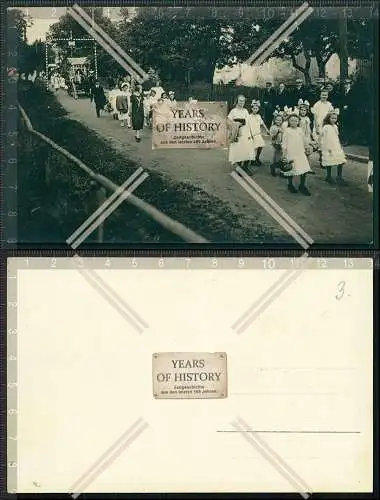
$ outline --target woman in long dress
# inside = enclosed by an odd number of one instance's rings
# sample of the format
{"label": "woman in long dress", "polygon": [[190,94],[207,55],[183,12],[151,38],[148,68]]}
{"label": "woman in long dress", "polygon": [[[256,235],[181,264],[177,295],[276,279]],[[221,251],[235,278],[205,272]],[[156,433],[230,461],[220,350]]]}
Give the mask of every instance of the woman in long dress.
{"label": "woman in long dress", "polygon": [[252,144],[252,138],[249,125],[249,113],[245,106],[246,99],[244,95],[238,95],[236,106],[231,110],[228,116],[228,120],[230,124],[230,130],[232,131],[229,148],[228,160],[232,165],[244,163],[248,169],[248,162],[254,158],[254,150]]}
{"label": "woman in long dress", "polygon": [[125,83],[121,85],[121,89],[119,93],[116,97],[116,107],[118,114],[118,118],[123,128],[128,119],[130,111],[130,99],[128,89],[128,85],[129,84]]}
{"label": "woman in long dress", "polygon": [[292,193],[297,193],[298,191],[293,184],[293,177],[300,176],[299,192],[307,196],[310,196],[310,192],[306,186],[306,174],[311,171],[309,162],[305,150],[308,145],[303,133],[299,126],[299,116],[296,114],[291,114],[288,118],[288,126],[283,133],[282,142],[282,147],[283,157],[286,162],[291,165],[291,169],[282,173],[288,178],[288,190]]}
{"label": "woman in long dress", "polygon": [[142,86],[139,84],[137,84],[133,93],[131,97],[131,107],[132,127],[135,134],[135,138],[136,142],[140,142],[141,140],[140,136],[140,132],[143,128],[144,122],[144,103],[142,91]]}
{"label": "woman in long dress", "polygon": [[118,86],[119,85],[115,84],[113,89],[109,92],[109,97],[108,95],[110,105],[112,109],[112,114],[114,119],[117,120],[118,118],[118,111],[116,105],[116,100],[118,95],[120,95],[121,91]]}

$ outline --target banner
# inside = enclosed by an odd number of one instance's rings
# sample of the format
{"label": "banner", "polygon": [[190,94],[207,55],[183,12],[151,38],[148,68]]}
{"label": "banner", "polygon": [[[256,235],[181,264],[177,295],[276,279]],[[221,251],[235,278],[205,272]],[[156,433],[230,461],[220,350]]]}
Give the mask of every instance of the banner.
{"label": "banner", "polygon": [[199,102],[195,101],[189,102],[177,102],[163,101],[157,103],[153,109],[152,144],[153,149],[195,148],[208,149],[221,149],[227,147],[227,102]]}

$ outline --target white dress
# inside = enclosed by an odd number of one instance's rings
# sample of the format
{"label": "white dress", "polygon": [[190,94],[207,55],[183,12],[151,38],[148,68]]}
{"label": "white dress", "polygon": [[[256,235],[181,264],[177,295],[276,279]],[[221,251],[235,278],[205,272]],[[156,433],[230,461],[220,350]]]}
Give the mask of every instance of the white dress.
{"label": "white dress", "polygon": [[117,96],[121,94],[121,91],[117,88],[118,89],[114,89],[109,92],[109,101],[112,108],[113,115],[118,113],[116,106],[116,100]]}
{"label": "white dress", "polygon": [[315,140],[319,140],[319,137],[321,133],[324,119],[330,111],[333,111],[333,105],[328,101],[324,102],[320,100],[315,103],[311,109],[312,114],[313,113],[314,117],[313,136]]}
{"label": "white dress", "polygon": [[261,134],[261,126],[264,126],[264,122],[260,114],[255,114],[251,113],[249,116],[249,123],[250,129],[253,139],[253,149],[255,150],[260,147],[264,147],[265,146],[265,142]]}
{"label": "white dress", "polygon": [[160,99],[162,95],[165,91],[164,90],[161,86],[155,86],[151,88],[150,91],[155,91],[156,95],[154,96],[158,99]]}
{"label": "white dress", "polygon": [[302,116],[304,117],[299,117],[300,122],[299,126],[303,133],[305,138],[309,144],[312,140],[311,133],[311,129],[310,118],[306,116]]}
{"label": "white dress", "polygon": [[337,125],[325,124],[322,129],[321,138],[322,166],[331,166],[340,165],[346,162],[346,158],[343,150],[340,143],[339,138],[339,134]]}
{"label": "white dress", "polygon": [[254,152],[253,143],[250,130],[249,123],[250,116],[248,111],[246,108],[242,108],[234,107],[230,112],[228,116],[228,120],[242,119],[246,120],[246,124],[240,127],[237,142],[231,142],[229,148],[228,162],[235,163],[254,159]]}
{"label": "white dress", "polygon": [[[131,95],[129,91],[124,91],[120,90],[118,94],[116,94],[116,97],[120,95],[124,95],[127,97],[128,107],[128,112],[126,113],[119,111],[118,112],[118,120],[122,121],[129,120],[130,118],[131,103],[130,99]],[[115,105],[116,107],[116,103],[115,101]]]}
{"label": "white dress", "polygon": [[283,133],[282,146],[283,155],[286,160],[293,163],[293,169],[283,174],[286,176],[294,176],[303,174],[311,171],[308,159],[305,153],[305,147],[307,144],[302,131],[299,127],[295,128],[291,127],[287,127]]}

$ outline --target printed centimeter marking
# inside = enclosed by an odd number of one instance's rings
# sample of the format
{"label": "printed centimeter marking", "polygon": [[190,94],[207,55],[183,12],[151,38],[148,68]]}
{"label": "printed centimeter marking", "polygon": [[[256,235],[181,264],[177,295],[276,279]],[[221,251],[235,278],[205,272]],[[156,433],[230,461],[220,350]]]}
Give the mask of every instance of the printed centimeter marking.
{"label": "printed centimeter marking", "polygon": [[[317,2],[310,2],[314,10],[313,18],[322,20],[336,18],[342,13],[348,19],[367,19],[378,18],[379,12],[375,1],[352,0],[343,4],[337,0],[325,0]],[[256,0],[254,5],[249,0],[241,0],[229,14],[231,19],[243,18],[248,14],[255,17],[259,21],[268,21],[287,18],[303,2],[285,1],[276,5],[270,0]],[[175,14],[185,19],[217,19],[225,16],[225,9],[232,6],[227,0],[219,3],[205,1],[190,5]],[[150,16],[151,20],[163,20],[172,17],[175,6],[164,6],[160,2],[147,1],[138,3],[140,6],[151,7]],[[45,13],[40,17],[51,20],[57,18],[60,14],[52,1],[35,0],[32,7],[46,7]],[[100,3],[92,2],[105,8],[107,17],[112,17],[111,9],[116,6],[106,0]],[[20,6],[24,7],[26,3],[22,0],[13,0],[12,5],[15,7]],[[73,2],[61,2],[62,7],[70,7]]]}
{"label": "printed centimeter marking", "polygon": [[8,493],[17,493],[18,460],[17,451],[17,440],[18,428],[17,424],[18,414],[18,399],[17,394],[18,390],[17,363],[18,354],[17,349],[17,305],[17,262],[14,261],[9,264],[8,260],[7,273],[7,435],[7,489]]}
{"label": "printed centimeter marking", "polygon": [[78,255],[67,257],[48,256],[44,257],[39,256],[33,257],[29,255],[12,257],[10,259],[18,269],[92,269],[96,270],[119,269],[126,270],[130,269],[173,270],[245,270],[288,270],[292,271],[307,270],[371,270],[379,268],[379,260],[374,261],[371,257],[358,258],[352,257],[331,258],[321,257],[270,257],[266,256],[256,257],[171,257],[164,256],[154,257],[119,257],[101,256],[85,257]]}
{"label": "printed centimeter marking", "polygon": [[[74,250],[71,248],[42,248],[38,249],[34,248],[4,248],[3,252],[6,257],[28,257],[32,258],[41,257],[72,257],[76,254],[84,258],[104,257],[115,258],[121,257],[128,258],[145,258],[149,257],[154,258],[169,258],[173,257],[180,258],[196,258],[200,257],[213,258],[229,258],[233,257],[238,258],[270,257],[275,258],[294,258],[301,257],[305,251],[299,248],[294,249],[290,248],[286,249],[282,248],[241,248],[237,245],[231,246],[231,248],[208,248],[208,245],[201,245],[190,248],[172,247],[150,248],[128,248],[124,249],[100,248],[95,247],[91,248]],[[323,258],[327,259],[340,258],[370,258],[375,260],[380,258],[380,250],[370,249],[326,249],[308,248],[307,253],[310,258]]]}

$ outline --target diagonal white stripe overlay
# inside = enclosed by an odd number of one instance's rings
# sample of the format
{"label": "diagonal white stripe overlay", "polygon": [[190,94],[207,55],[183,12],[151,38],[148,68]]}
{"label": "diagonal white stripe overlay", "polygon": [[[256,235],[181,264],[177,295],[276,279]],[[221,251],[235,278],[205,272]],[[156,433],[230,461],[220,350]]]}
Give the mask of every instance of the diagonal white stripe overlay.
{"label": "diagonal white stripe overlay", "polygon": [[75,232],[65,241],[69,244],[73,243],[80,234],[105,211],[105,209],[109,207],[113,201],[115,201],[134,180],[144,171],[142,167],[140,167],[106,200]]}
{"label": "diagonal white stripe overlay", "polygon": [[264,62],[271,53],[293,32],[297,29],[299,25],[309,17],[313,13],[313,8],[306,2],[305,2],[272,34],[245,62],[245,64],[254,64],[258,66]]}
{"label": "diagonal white stripe overlay", "polygon": [[271,448],[269,446],[259,435],[259,433],[251,429],[245,421],[239,416],[232,424],[236,431],[254,447],[258,450],[263,457],[291,484],[300,495],[306,500],[311,497],[311,489],[303,479]]}
{"label": "diagonal white stripe overlay", "polygon": [[69,490],[69,492],[74,500],[80,496],[83,491],[110,465],[111,465],[130,444],[137,439],[148,426],[148,424],[140,417],[136,422],[129,427],[109,449],[104,452],[101,456],[72,486]]}
{"label": "diagonal white stripe overlay", "polygon": [[230,175],[267,211],[305,250],[313,243],[312,239],[274,200],[262,189],[261,189],[259,185],[238,166]]}
{"label": "diagonal white stripe overlay", "polygon": [[[258,184],[238,166],[231,174],[235,181],[254,199],[301,245],[304,250],[307,250],[314,241]],[[313,10],[306,1],[247,59],[246,63],[258,65],[265,61],[269,56],[295,29],[312,14]],[[238,333],[242,333],[259,315],[263,313],[278,296],[300,276],[302,270],[290,270],[282,275],[276,283],[231,326]],[[301,268],[304,268],[304,264],[308,257],[307,253],[304,253],[300,260]]]}
{"label": "diagonal white stripe overlay", "polygon": [[148,76],[147,74],[138,63],[137,63],[116,43],[98,24],[94,22],[94,19],[90,17],[87,13],[76,4],[72,5],[72,9],[86,21],[96,33],[104,39],[104,43],[108,43],[108,46],[113,48],[133,69],[142,79],[146,79]]}
{"label": "diagonal white stripe overlay", "polygon": [[[67,241],[67,243],[71,243],[71,247],[75,249],[112,213],[115,211],[118,206],[126,200],[129,196],[149,175],[147,172],[138,177],[131,185],[128,189],[122,189],[124,185],[128,185],[131,181],[129,179],[96,211]],[[78,232],[82,232],[81,228],[84,229],[84,225],[86,228],[81,235],[75,239],[74,234]],[[115,201],[108,202],[111,197]],[[121,191],[118,197],[114,196]],[[96,217],[97,211],[100,215]],[[89,222],[91,218],[93,222]]]}
{"label": "diagonal white stripe overlay", "polygon": [[[114,59],[140,83],[148,77],[147,73],[138,65],[133,60],[115,41],[108,37],[99,25],[93,22],[85,12],[76,4],[72,8],[68,8],[67,12],[77,21],[79,25],[93,37]],[[86,21],[88,17],[91,21]],[[105,38],[105,35],[108,39],[108,42]]]}

